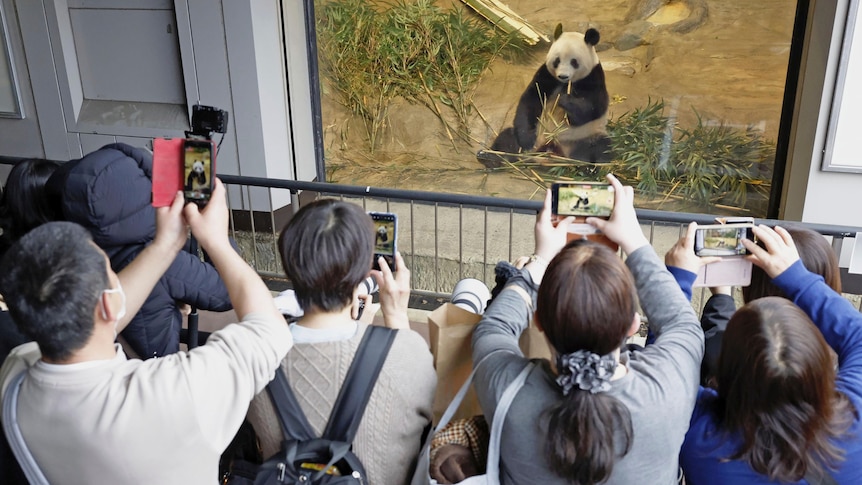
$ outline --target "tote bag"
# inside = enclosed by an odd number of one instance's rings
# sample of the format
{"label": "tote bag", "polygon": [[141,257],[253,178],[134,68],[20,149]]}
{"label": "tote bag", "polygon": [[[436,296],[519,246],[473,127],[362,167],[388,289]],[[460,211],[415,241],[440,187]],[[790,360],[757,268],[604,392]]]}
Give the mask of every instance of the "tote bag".
{"label": "tote bag", "polygon": [[[485,474],[470,477],[458,483],[461,485],[499,485],[500,444],[504,422],[509,409],[515,397],[523,386],[530,372],[535,368],[536,364],[531,361],[505,389],[496,408],[491,425],[490,435]],[[476,371],[492,353],[487,355],[476,367],[471,373],[455,396],[440,420],[429,435],[420,455],[411,485],[438,485],[429,475],[430,456],[430,442],[434,435],[446,426],[454,415],[471,386]]]}

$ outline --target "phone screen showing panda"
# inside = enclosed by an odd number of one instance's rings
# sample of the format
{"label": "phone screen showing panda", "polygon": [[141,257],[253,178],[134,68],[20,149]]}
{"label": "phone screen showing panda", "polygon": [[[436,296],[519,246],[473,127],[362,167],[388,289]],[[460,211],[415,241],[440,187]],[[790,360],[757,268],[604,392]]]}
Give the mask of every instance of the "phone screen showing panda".
{"label": "phone screen showing panda", "polygon": [[395,263],[394,259],[397,248],[396,242],[397,236],[397,219],[396,215],[392,213],[370,212],[374,225],[374,235],[375,239],[374,248],[374,269],[379,269],[378,261],[381,256],[385,259],[391,270],[395,272]]}
{"label": "phone screen showing panda", "polygon": [[614,205],[614,189],[610,184],[587,183],[575,183],[555,183],[552,187],[552,210],[554,214],[562,216],[590,217],[609,218]]}
{"label": "phone screen showing panda", "polygon": [[186,201],[204,205],[208,202],[211,196],[213,186],[214,158],[214,146],[212,140],[199,140],[185,139],[183,149],[183,190]]}

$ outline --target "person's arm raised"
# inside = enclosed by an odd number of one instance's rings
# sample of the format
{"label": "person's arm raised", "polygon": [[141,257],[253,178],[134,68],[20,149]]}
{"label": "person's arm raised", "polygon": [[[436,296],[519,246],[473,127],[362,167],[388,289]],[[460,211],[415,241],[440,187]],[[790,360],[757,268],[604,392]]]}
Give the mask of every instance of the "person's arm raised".
{"label": "person's arm raised", "polygon": [[695,236],[697,229],[697,222],[691,222],[688,227],[685,235],[679,239],[669,251],[665,255],[665,264],[690,301],[692,297],[692,285],[696,278],[702,266],[720,261],[720,257],[701,257],[696,255],[694,251],[694,246]]}
{"label": "person's arm raised", "polygon": [[638,249],[649,244],[639,224],[634,207],[634,189],[630,186],[623,186],[619,180],[611,174],[605,176],[614,189],[614,207],[610,218],[606,220],[593,217],[587,217],[586,222],[601,231],[610,239],[620,245],[623,251],[629,255]]}
{"label": "person's arm raised", "polygon": [[182,192],[178,192],[170,207],[161,207],[156,210],[156,235],[154,240],[127,266],[118,274],[119,279],[125,293],[127,313],[117,324],[117,330],[122,331],[134,317],[149,295],[156,284],[174,260],[188,238],[188,231],[183,214],[183,207],[184,201]]}
{"label": "person's arm raised", "polygon": [[228,211],[225,195],[225,187],[217,177],[211,198],[203,210],[199,210],[198,206],[190,203],[185,206],[184,213],[193,234],[209,256],[224,281],[237,316],[242,319],[250,313],[266,313],[276,319],[283,319],[275,304],[271,293],[255,270],[249,266],[231,245],[228,236]]}
{"label": "person's arm raised", "polygon": [[[847,300],[827,285],[821,275],[812,273],[805,268],[801,260],[791,235],[784,228],[777,226],[773,229],[763,225],[754,227],[754,234],[763,247],[746,239],[743,243],[751,254],[748,258],[766,272],[786,295],[808,315],[821,332],[827,342],[838,354],[841,373],[852,372],[858,376],[862,375],[862,314]],[[862,395],[862,390],[855,386],[857,394]]]}
{"label": "person's arm raised", "polygon": [[193,234],[206,251],[224,281],[235,311],[241,321],[213,333],[205,344],[193,349],[180,359],[182,372],[186,375],[193,401],[194,415],[204,439],[214,449],[225,449],[245,419],[249,403],[271,381],[276,370],[293,343],[287,324],[277,308],[271,293],[259,276],[232,247],[228,237],[228,209],[225,196],[226,189],[219,179],[215,179],[215,186],[208,204],[201,211],[196,204],[187,204],[184,211]]}
{"label": "person's arm raised", "polygon": [[383,312],[384,323],[386,327],[396,329],[410,329],[409,318],[407,314],[410,294],[410,271],[406,266],[400,252],[396,252],[394,259],[396,266],[396,271],[394,275],[383,257],[379,257],[378,263],[381,270],[372,270],[372,274],[377,281],[379,288],[379,294],[380,302]]}
{"label": "person's arm raised", "polygon": [[535,244],[534,257],[529,258],[524,267],[528,270],[534,283],[540,284],[549,263],[562,249],[567,243],[567,233],[569,225],[573,222],[574,218],[570,216],[559,220],[555,225],[552,218],[551,190],[546,190],[543,206],[537,216],[534,230]]}

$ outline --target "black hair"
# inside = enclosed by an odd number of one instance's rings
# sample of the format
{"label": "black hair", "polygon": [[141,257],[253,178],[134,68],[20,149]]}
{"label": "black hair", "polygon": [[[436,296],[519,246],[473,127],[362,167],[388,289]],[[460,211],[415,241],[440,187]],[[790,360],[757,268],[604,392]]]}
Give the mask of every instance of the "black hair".
{"label": "black hair", "polygon": [[92,333],[94,324],[93,315],[101,293],[109,284],[106,257],[93,243],[89,232],[79,225],[68,222],[49,222],[34,229],[19,239],[7,252],[0,263],[0,289],[12,317],[23,334],[37,342],[44,357],[54,361],[63,361],[84,346]]}
{"label": "black hair", "polygon": [[340,310],[351,303],[354,291],[371,270],[375,233],[372,218],[357,205],[332,199],[321,199],[305,206],[297,212],[284,228],[279,238],[278,244],[285,273],[293,285],[300,306],[306,311],[314,307],[327,312]]}
{"label": "black hair", "polygon": [[11,170],[6,181],[5,189],[0,200],[0,227],[2,231],[0,238],[0,254],[22,236],[32,229],[46,222],[56,220],[59,214],[53,200],[48,197],[45,190],[46,183],[55,170],[61,165],[57,162],[43,159],[29,159],[17,163]]}

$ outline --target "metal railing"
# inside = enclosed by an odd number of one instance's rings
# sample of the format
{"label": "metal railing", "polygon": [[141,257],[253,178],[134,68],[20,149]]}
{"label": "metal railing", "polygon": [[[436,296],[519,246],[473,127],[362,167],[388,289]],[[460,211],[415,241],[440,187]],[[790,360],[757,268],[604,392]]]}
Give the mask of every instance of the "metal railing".
{"label": "metal railing", "polygon": [[[336,197],[358,203],[368,210],[395,212],[399,217],[398,245],[411,272],[411,283],[415,294],[430,299],[446,299],[456,281],[466,277],[478,278],[493,287],[494,267],[499,260],[509,261],[532,252],[534,216],[541,207],[540,201],[422,191],[298,181],[229,175],[220,175],[221,180],[227,185],[231,210],[231,231],[250,263],[263,275],[275,278],[283,277],[276,247],[277,236],[283,222],[311,198]],[[704,214],[637,209],[637,214],[652,244],[661,255],[677,240],[691,220],[705,225],[714,222],[713,216]],[[854,237],[862,228],[856,227],[757,219],[757,223],[801,226],[831,237],[833,247],[839,255],[845,238]],[[846,293],[862,294],[862,277],[841,270]],[[291,203],[285,208],[270,210],[269,201],[290,199]],[[12,164],[20,159],[0,156],[0,164]],[[255,206],[266,205],[266,210],[253,211],[251,200]]]}
{"label": "metal railing", "polygon": [[[399,248],[411,270],[412,287],[417,294],[439,299],[447,297],[456,281],[466,277],[474,277],[493,287],[493,268],[499,260],[511,261],[521,255],[529,255],[533,249],[533,226],[535,214],[542,207],[540,201],[397,189],[224,175],[220,179],[234,192],[240,191],[244,200],[251,200],[251,190],[266,190],[271,201],[281,191],[289,191],[291,195],[291,213],[298,210],[306,197],[297,197],[299,193],[313,193],[313,197],[338,197],[353,201],[368,209],[395,212],[399,217]],[[638,216],[651,243],[661,255],[683,234],[688,223],[694,221],[703,224],[714,223],[714,215],[637,209]],[[844,240],[862,231],[859,227],[818,224],[762,219],[756,219],[757,223],[809,228],[831,238],[833,247],[839,255]],[[250,236],[256,249],[264,241],[271,241],[274,246],[278,230],[273,216],[270,233],[262,234],[252,228]],[[847,274],[846,269],[842,271],[846,292],[862,295],[862,277]],[[266,275],[267,269],[255,261],[259,253],[251,258],[254,266]],[[694,305],[700,305],[707,295],[695,295]]]}

